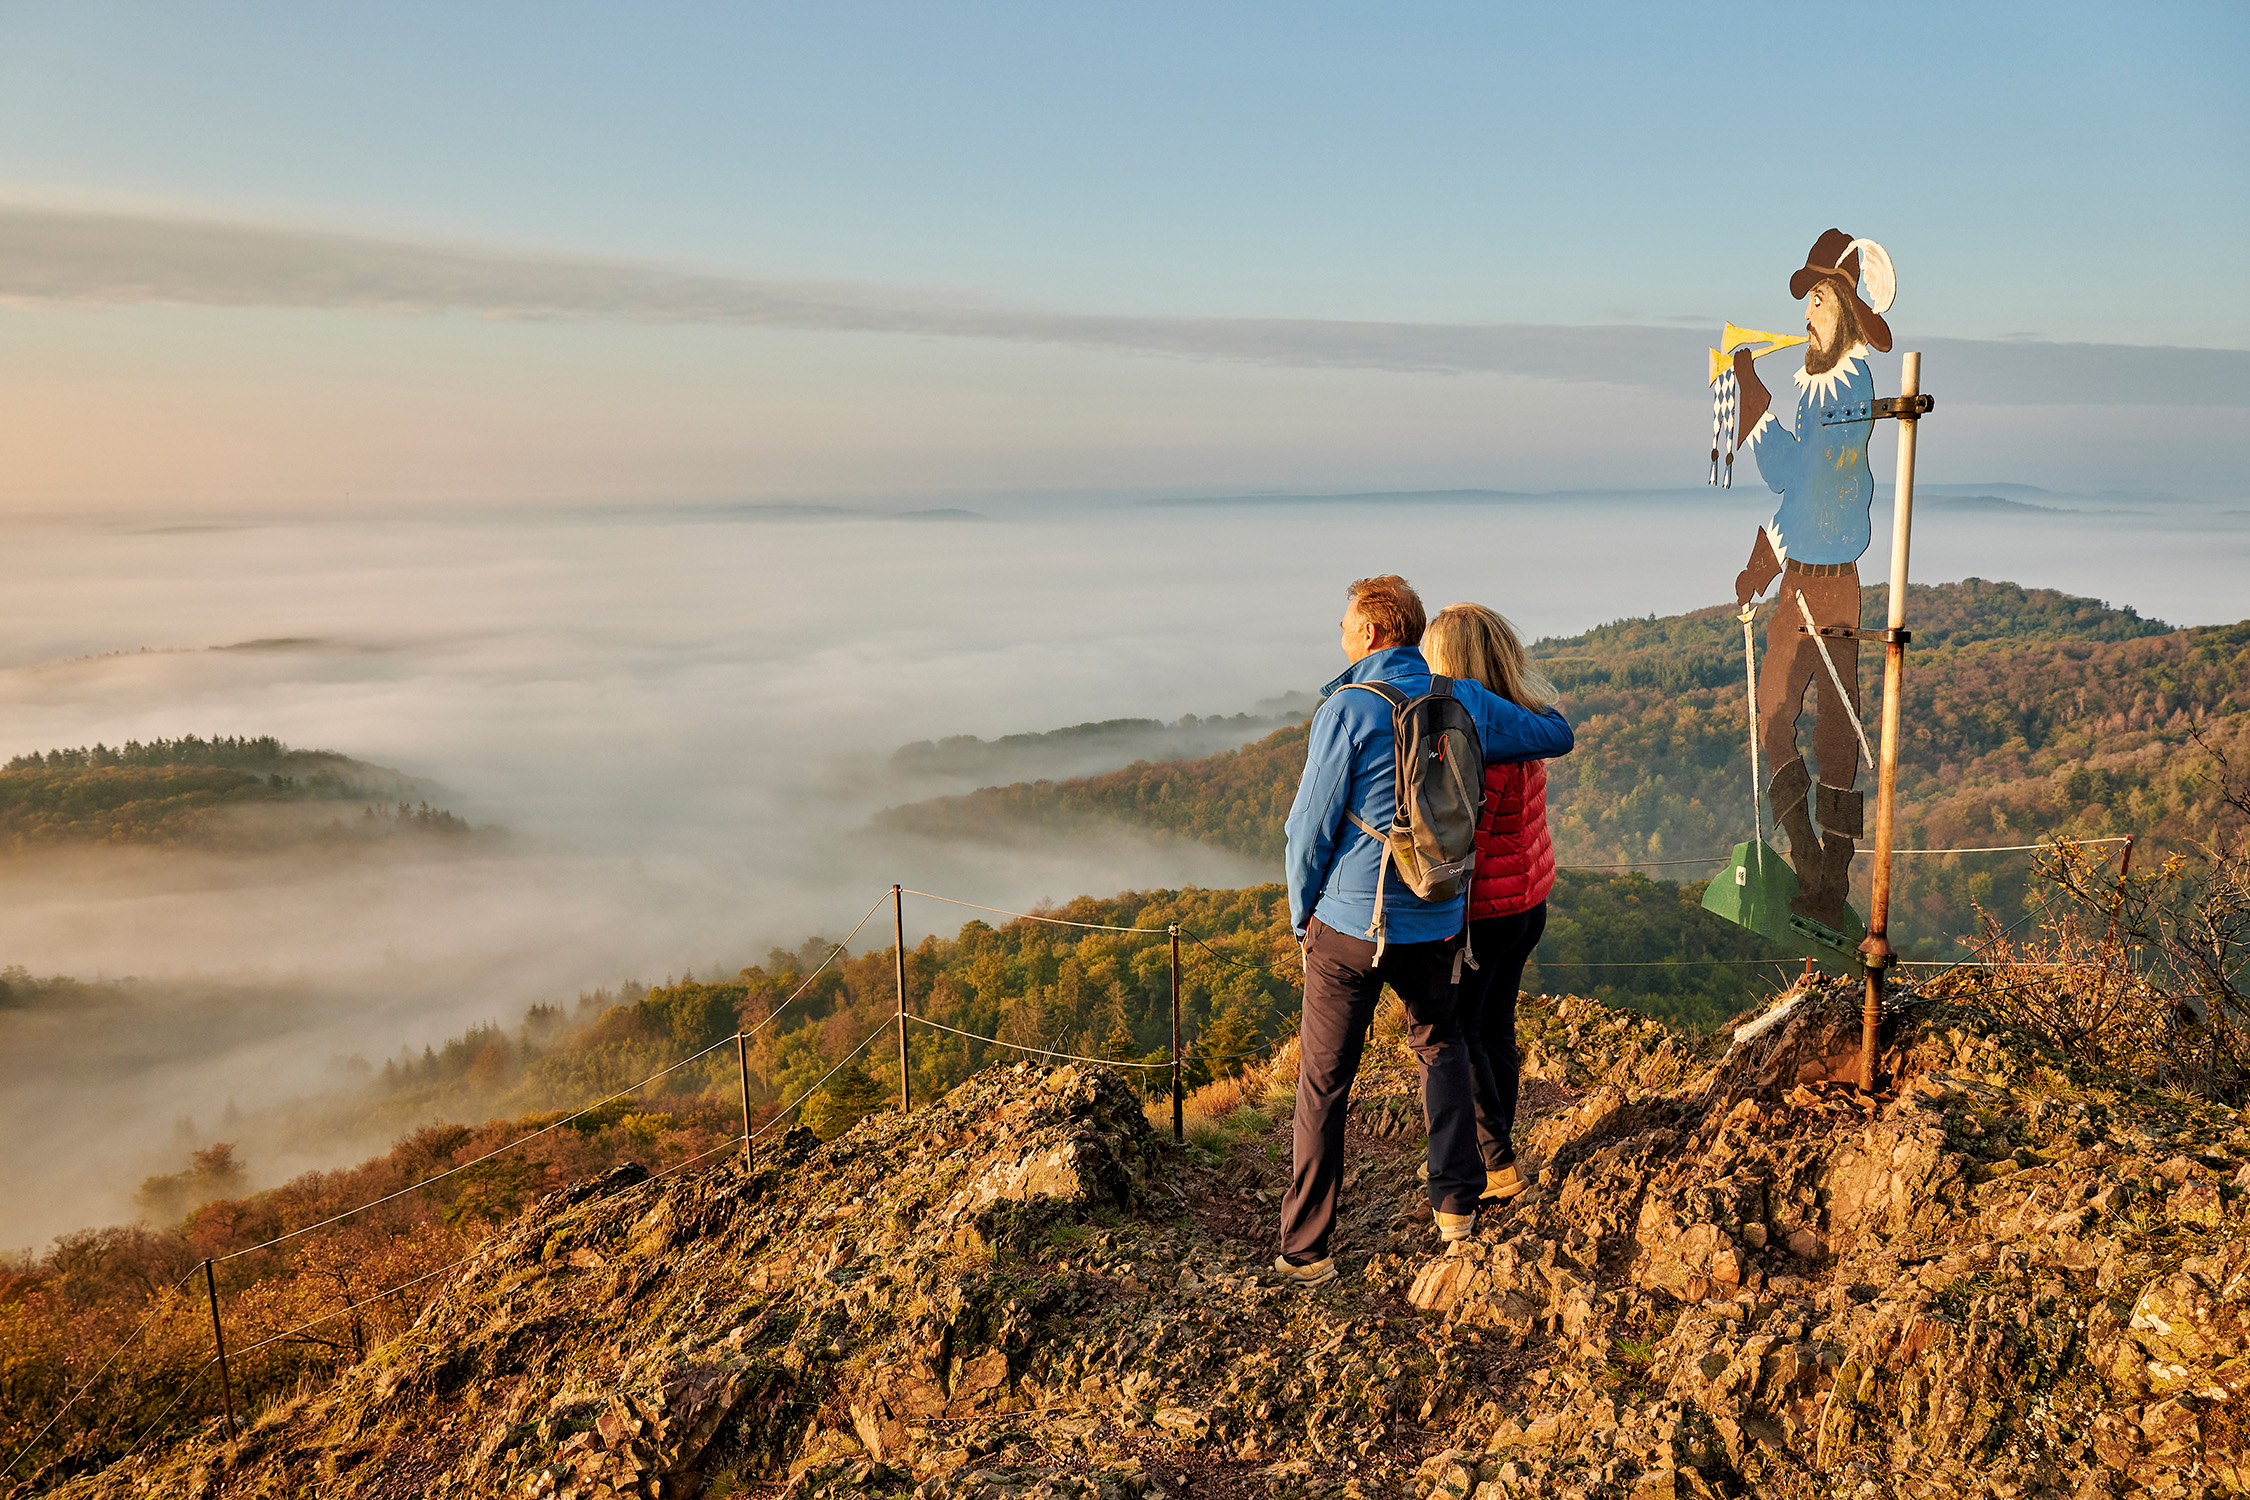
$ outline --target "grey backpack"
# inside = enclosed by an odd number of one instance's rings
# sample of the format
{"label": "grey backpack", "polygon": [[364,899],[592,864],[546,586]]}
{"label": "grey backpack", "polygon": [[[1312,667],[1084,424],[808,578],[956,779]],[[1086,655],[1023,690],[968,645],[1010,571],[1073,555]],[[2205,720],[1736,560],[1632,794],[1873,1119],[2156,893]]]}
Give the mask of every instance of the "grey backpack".
{"label": "grey backpack", "polygon": [[1344,684],[1382,696],[1392,709],[1395,750],[1395,814],[1389,830],[1379,830],[1349,811],[1350,821],[1383,846],[1370,937],[1376,941],[1378,964],[1386,944],[1384,905],[1385,878],[1392,866],[1417,897],[1438,903],[1459,897],[1469,885],[1475,858],[1475,835],[1482,813],[1485,777],[1480,737],[1471,711],[1453,694],[1454,680],[1434,673],[1427,694],[1410,699],[1388,684],[1373,682]]}

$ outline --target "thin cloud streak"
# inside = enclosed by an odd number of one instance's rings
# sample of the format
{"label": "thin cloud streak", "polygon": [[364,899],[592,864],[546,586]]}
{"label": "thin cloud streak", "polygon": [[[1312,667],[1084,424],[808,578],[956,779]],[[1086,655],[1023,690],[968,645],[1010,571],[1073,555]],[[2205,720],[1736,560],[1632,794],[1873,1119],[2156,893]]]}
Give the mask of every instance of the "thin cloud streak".
{"label": "thin cloud streak", "polygon": [[[902,289],[732,277],[599,259],[549,256],[234,223],[15,204],[0,206],[0,301],[49,306],[159,303],[215,307],[316,309],[396,315],[474,314],[492,318],[753,327],[829,332],[898,334],[1065,345],[1239,363],[1435,374],[1497,373],[1540,379],[1678,391],[1701,368],[1707,332],[1680,328],[1103,315],[1026,309]],[[1976,404],[2250,406],[2250,350],[1925,338],[1914,343],[1945,369],[1947,398]]]}

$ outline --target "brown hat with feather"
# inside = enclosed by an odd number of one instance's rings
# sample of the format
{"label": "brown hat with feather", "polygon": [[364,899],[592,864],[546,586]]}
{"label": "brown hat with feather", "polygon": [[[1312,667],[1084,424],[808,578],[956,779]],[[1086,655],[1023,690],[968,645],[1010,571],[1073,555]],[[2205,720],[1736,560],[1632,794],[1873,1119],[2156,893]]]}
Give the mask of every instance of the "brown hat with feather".
{"label": "brown hat with feather", "polygon": [[[1826,280],[1839,287],[1851,303],[1863,340],[1874,350],[1885,353],[1892,348],[1892,335],[1881,314],[1893,304],[1896,288],[1894,267],[1882,246],[1870,240],[1853,238],[1833,227],[1822,234],[1808,253],[1805,266],[1792,275],[1789,285],[1791,298],[1802,299],[1816,283]],[[1868,297],[1863,300],[1858,290],[1863,270],[1863,255]]]}

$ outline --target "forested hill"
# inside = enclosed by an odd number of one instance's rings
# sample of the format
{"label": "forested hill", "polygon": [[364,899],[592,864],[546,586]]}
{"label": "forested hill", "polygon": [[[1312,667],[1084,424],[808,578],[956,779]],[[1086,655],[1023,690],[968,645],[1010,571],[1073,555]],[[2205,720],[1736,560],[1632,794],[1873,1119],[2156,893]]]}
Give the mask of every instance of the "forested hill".
{"label": "forested hill", "polygon": [[471,830],[464,820],[421,799],[423,788],[404,774],[328,750],[295,750],[271,737],[188,737],[17,754],[0,771],[0,854],[91,843],[256,851],[324,841],[353,843],[405,835],[463,835]]}
{"label": "forested hill", "polygon": [[[1973,579],[1910,589],[1907,615],[1915,636],[1907,679],[1899,845],[1918,848],[2020,843],[2058,832],[2096,838],[2136,832],[2162,842],[2207,833],[2220,805],[2197,776],[2188,734],[2200,725],[2222,749],[2250,750],[2250,624],[2181,630],[2085,598]],[[1741,628],[1727,607],[1670,617],[1623,621],[1532,648],[1562,687],[1579,748],[1556,766],[1549,793],[1560,859],[1585,866],[1718,856],[1752,832]],[[1205,761],[1137,765],[1099,777],[1003,787],[891,809],[878,820],[888,830],[951,838],[1015,839],[1070,836],[1102,820],[1215,843],[1278,862],[1307,732],[1299,726]],[[1928,942],[1969,929],[1972,900],[2012,907],[2027,866],[2019,857],[1912,859],[1901,866],[1901,936]],[[1881,718],[1880,663],[1871,652],[1863,670],[1868,724]],[[1882,625],[1884,589],[1863,590],[1863,623]]]}
{"label": "forested hill", "polygon": [[1201,717],[1191,714],[1174,723],[1148,719],[1117,719],[1085,723],[1040,733],[1010,734],[988,741],[967,734],[902,746],[889,758],[892,771],[901,777],[948,778],[974,785],[1007,777],[1048,778],[1095,774],[1135,761],[1196,759],[1236,748],[1247,741],[1308,717],[1318,700],[1298,692],[1259,706],[1257,713]]}

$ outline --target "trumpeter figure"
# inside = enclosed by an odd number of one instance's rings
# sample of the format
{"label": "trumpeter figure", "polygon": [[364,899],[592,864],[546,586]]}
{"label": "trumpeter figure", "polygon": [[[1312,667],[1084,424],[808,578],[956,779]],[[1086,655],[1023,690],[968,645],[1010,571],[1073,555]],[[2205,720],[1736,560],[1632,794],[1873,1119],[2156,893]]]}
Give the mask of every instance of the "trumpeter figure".
{"label": "trumpeter figure", "polygon": [[[1758,737],[1763,761],[1773,769],[1767,792],[1776,826],[1786,832],[1798,889],[1790,907],[1800,917],[1854,943],[1862,929],[1846,902],[1857,838],[1864,832],[1864,796],[1856,787],[1864,736],[1858,724],[1860,588],[1857,563],[1870,542],[1874,485],[1868,458],[1874,390],[1866,353],[1891,350],[1892,336],[1882,317],[1896,295],[1892,264],[1880,245],[1831,229],[1821,235],[1789,282],[1790,295],[1804,303],[1804,366],[1792,375],[1797,393],[1793,424],[1778,417],[1748,348],[1733,351],[1730,419],[1768,487],[1781,497],[1770,523],[1761,528],[1736,583],[1737,604],[1745,607],[1780,580],[1758,678]],[[1815,692],[1814,776],[1798,747],[1798,727],[1808,686]],[[1826,635],[1811,634],[1799,598]]]}

